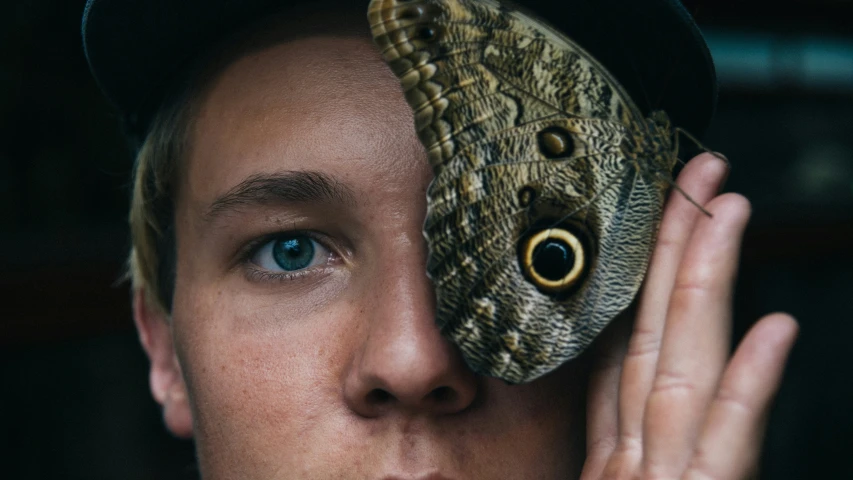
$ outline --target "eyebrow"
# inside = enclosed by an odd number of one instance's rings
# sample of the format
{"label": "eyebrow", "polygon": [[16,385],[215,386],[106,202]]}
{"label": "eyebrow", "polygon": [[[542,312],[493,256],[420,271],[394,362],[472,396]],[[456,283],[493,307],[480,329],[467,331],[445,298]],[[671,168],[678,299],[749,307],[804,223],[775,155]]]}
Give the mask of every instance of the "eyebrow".
{"label": "eyebrow", "polygon": [[288,171],[272,174],[257,174],[247,178],[213,201],[203,217],[208,221],[246,207],[293,203],[331,202],[351,205],[355,203],[355,195],[347,185],[324,173],[315,171]]}

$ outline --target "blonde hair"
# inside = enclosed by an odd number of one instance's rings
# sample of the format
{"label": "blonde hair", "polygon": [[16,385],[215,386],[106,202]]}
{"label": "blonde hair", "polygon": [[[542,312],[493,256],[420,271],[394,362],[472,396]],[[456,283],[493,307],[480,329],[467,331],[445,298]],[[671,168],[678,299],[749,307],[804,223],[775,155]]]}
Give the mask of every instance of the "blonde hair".
{"label": "blonde hair", "polygon": [[180,100],[172,102],[155,116],[150,129],[136,157],[129,217],[132,245],[128,261],[127,277],[131,280],[133,289],[145,292],[149,304],[166,312],[171,311],[171,299],[174,286],[175,253],[174,220],[174,201],[179,174],[179,166],[186,153],[195,103],[194,99],[182,95]]}

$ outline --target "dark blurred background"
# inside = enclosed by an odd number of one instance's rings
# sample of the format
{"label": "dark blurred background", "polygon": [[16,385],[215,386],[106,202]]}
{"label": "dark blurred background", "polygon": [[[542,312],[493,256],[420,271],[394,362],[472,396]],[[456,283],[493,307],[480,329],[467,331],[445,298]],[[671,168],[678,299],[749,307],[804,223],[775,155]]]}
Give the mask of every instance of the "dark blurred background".
{"label": "dark blurred background", "polygon": [[[172,439],[166,432],[147,387],[147,363],[133,331],[127,284],[117,285],[128,244],[125,220],[131,159],[114,114],[91,80],[82,54],[79,29],[84,0],[3,0],[0,20],[0,308],[0,477],[14,479],[172,479],[196,477],[191,443]],[[853,430],[853,84],[853,0],[700,0],[685,2],[705,32],[717,63],[721,92],[718,114],[705,139],[708,146],[726,153],[733,165],[728,188],[748,195],[755,209],[746,242],[737,298],[737,338],[758,316],[777,309],[796,314],[802,327],[769,428],[763,460],[762,479],[853,478],[853,465],[849,460]]]}

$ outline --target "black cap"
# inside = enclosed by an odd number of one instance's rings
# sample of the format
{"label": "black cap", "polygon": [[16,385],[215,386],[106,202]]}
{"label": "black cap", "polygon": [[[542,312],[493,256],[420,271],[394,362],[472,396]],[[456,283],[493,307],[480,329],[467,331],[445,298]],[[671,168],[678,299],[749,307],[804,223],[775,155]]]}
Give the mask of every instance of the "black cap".
{"label": "black cap", "polygon": [[[716,104],[717,84],[712,59],[698,27],[678,0],[524,0],[516,2],[553,25],[593,54],[624,86],[644,113],[658,109],[666,110],[675,125],[700,136],[708,125]],[[194,57],[233,31],[271,11],[307,2],[296,0],[88,0],[83,17],[82,30],[85,53],[92,72],[105,94],[119,110],[129,135],[138,139],[146,134],[152,117],[162,102],[170,84]],[[352,19],[363,23],[368,32],[365,1],[365,16]]]}

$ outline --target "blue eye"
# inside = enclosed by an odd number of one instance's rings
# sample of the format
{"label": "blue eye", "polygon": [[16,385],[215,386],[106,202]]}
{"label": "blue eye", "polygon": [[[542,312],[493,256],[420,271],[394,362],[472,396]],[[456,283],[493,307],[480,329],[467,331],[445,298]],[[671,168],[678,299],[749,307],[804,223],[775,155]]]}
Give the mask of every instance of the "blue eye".
{"label": "blue eye", "polygon": [[303,269],[309,266],[315,255],[315,248],[312,240],[306,237],[296,237],[275,241],[272,248],[273,258],[279,267],[287,271],[291,271]]}
{"label": "blue eye", "polygon": [[294,272],[324,263],[329,260],[329,251],[315,240],[305,234],[294,234],[279,237],[272,240],[263,245],[252,257],[252,262],[261,267],[272,272]]}

